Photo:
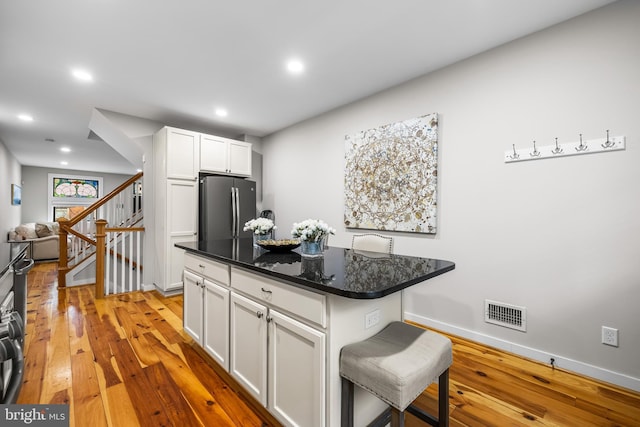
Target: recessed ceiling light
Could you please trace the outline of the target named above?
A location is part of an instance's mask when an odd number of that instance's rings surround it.
[[[72,71],[72,75],[77,79],[83,81],[89,82],[93,80],[93,76],[88,72],[85,70],[79,69],[75,69],[73,70]]]
[[[297,74],[298,74],[304,71],[304,65],[300,60],[294,59],[287,62],[287,70],[292,73]]]
[[[221,108],[217,108],[215,111],[215,114],[220,117],[225,117],[228,115],[228,111],[225,109]]]
[[[61,161],[60,164],[65,166],[68,165],[68,162],[64,161]]]
[[[71,149],[68,147],[62,147],[61,146],[60,151],[67,153],[71,152]]]
[[[31,115],[22,113],[24,114],[19,114],[17,117],[21,120],[27,122],[32,122],[34,119]]]

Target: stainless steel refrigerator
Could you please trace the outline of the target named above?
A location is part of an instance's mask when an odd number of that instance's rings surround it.
[[[199,190],[199,215],[198,219],[199,229],[199,240],[204,241],[208,240],[241,237],[251,237],[251,231],[243,231],[244,224],[251,219],[256,218],[256,183],[245,179],[222,176],[209,175],[200,177]]]

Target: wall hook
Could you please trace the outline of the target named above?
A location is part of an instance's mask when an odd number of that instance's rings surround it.
[[[613,148],[611,147],[615,146],[615,142],[610,140],[609,137],[609,130],[606,131],[607,136],[606,141],[604,144],[601,144],[602,148],[608,149],[606,148]]]
[[[583,145],[582,134],[580,134],[580,145],[577,147],[575,147],[576,151],[580,152],[585,151],[588,149],[588,146],[584,144]]]
[[[558,146],[558,139],[556,136],[555,141],[555,149],[551,150],[551,151],[554,155],[563,153],[563,149]]]
[[[515,144],[512,144],[513,150],[513,155],[507,156],[511,159],[514,160],[519,159],[520,156],[519,155],[516,151],[515,146]]]
[[[536,146],[536,142],[534,139],[533,144],[533,152],[529,153],[531,157],[540,157],[541,153],[537,150]]]

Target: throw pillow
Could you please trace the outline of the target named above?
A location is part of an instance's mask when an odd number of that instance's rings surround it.
[[[15,230],[16,234],[23,237],[23,241],[25,239],[34,239],[38,238],[34,228],[28,227],[23,224],[15,228]]]
[[[38,237],[40,238],[47,237],[53,235],[53,231],[45,224],[43,224],[37,223],[35,227],[35,231]]]

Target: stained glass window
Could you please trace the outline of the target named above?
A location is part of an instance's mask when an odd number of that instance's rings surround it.
[[[90,179],[76,179],[61,177],[53,177],[53,192],[52,196],[55,198],[97,198],[99,194],[99,181]]]

